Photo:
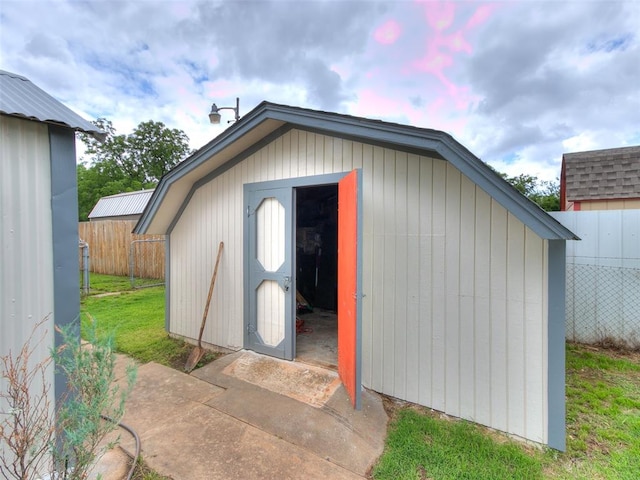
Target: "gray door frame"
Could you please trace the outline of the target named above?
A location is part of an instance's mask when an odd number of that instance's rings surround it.
[[[296,304],[294,292],[296,287],[295,242],[295,221],[296,215],[295,188],[336,184],[351,171],[337,173],[245,184],[243,188],[244,200],[244,319],[243,327],[244,335],[244,348],[268,355],[293,361],[296,352],[295,319]],[[287,188],[291,199],[291,207],[288,212],[285,204],[285,218],[287,242],[289,246],[285,252],[285,260],[286,268],[291,268],[289,275],[279,269],[279,277],[291,277],[291,283],[287,296],[287,301],[285,317],[285,338],[278,347],[261,346],[256,344],[252,336],[256,321],[256,303],[255,292],[257,277],[263,274],[255,271],[255,263],[252,258],[254,247],[255,238],[251,239],[255,226],[255,202],[261,198],[266,191],[274,192],[279,190],[286,195]],[[282,287],[283,279],[277,279]]]

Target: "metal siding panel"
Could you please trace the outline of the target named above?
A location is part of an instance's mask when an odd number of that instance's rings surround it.
[[[507,225],[508,213],[498,202],[492,199],[491,204],[490,288],[491,348],[491,426],[503,431],[508,431],[508,386],[507,373],[508,359],[507,348],[508,342],[507,319],[507,250],[508,242]]]
[[[336,161],[337,164],[341,159],[341,154],[342,152],[339,144],[340,140],[328,136],[324,136],[323,155],[321,158],[323,159],[323,173],[330,173],[334,171],[334,158]],[[336,148],[338,149],[336,152]],[[337,159],[335,158],[337,155]],[[341,164],[340,167],[341,170]]]
[[[545,255],[545,242],[529,229],[525,227],[525,255],[524,286],[525,298],[524,329],[525,347],[524,352],[525,406],[525,437],[542,443],[546,436],[546,426],[545,417],[546,401],[545,378],[547,370],[546,339],[543,327],[546,323],[547,315],[541,300],[547,297],[544,288],[546,282]]]
[[[447,407],[446,402],[446,385],[448,376],[446,369],[446,326],[447,322],[446,299],[446,269],[445,260],[447,244],[446,231],[446,191],[447,163],[443,161],[433,160],[432,207],[432,247],[431,256],[432,260],[431,283],[433,287],[432,302],[432,349],[433,353],[431,361],[432,391],[432,407],[438,410],[445,411]]]
[[[407,167],[407,153],[388,151],[385,153],[395,158],[394,184],[394,220],[392,228],[388,235],[394,238],[395,244],[392,253],[395,269],[395,273],[390,291],[394,298],[395,303],[394,314],[395,318],[394,325],[394,350],[395,356],[394,395],[399,398],[406,398],[408,361],[407,338],[413,332],[408,332],[407,317],[408,292],[407,272],[409,265],[407,257],[408,250],[407,235]]]
[[[364,146],[362,143],[349,141],[345,141],[343,145],[350,145],[351,157],[353,162],[348,169],[353,169],[362,168],[364,174],[365,166],[365,158],[363,154],[364,150]],[[348,156],[346,155],[344,156],[345,162],[348,161]],[[366,187],[366,183],[362,186]],[[346,169],[346,163],[345,166]]]
[[[601,211],[596,213],[598,230],[598,248],[596,255],[598,259],[597,263],[601,265],[620,267],[623,263],[622,258],[622,246],[621,235],[622,215],[623,211],[618,210],[614,211]]]
[[[460,287],[460,218],[461,202],[460,198],[461,184],[461,173],[454,167],[447,162],[446,174],[445,211],[446,244],[445,251],[445,280],[446,294],[445,317],[445,372],[446,412],[455,416],[460,416],[460,382],[461,378],[460,357],[460,305],[459,301]]]
[[[289,173],[285,174],[283,166],[283,144],[282,137],[275,138],[274,145],[275,149],[274,153],[275,157],[274,162],[275,160],[275,174],[274,178],[278,179],[287,178]]]
[[[373,158],[371,146],[366,146],[359,143],[354,143],[354,166],[359,164],[363,173],[363,227],[362,231],[363,243],[362,249],[363,253],[363,291],[364,297],[362,303],[362,318],[370,321],[364,327],[362,333],[362,380],[364,385],[370,386],[374,384],[373,365],[378,356],[375,341],[380,336],[376,334],[379,328],[374,316],[372,304],[373,280],[373,256],[374,234],[373,226],[374,211],[373,207],[375,195],[373,187]]]
[[[334,139],[334,144],[333,163],[332,170],[333,172],[354,170],[352,157],[353,153],[353,142],[349,140]]]
[[[460,260],[458,273],[460,285],[459,299],[460,317],[459,348],[460,374],[459,382],[460,390],[460,415],[466,418],[475,419],[475,352],[476,348],[475,339],[475,332],[476,324],[474,304],[475,234],[475,184],[466,177],[461,175],[460,204],[459,220],[460,224],[459,251]]]
[[[474,306],[475,326],[475,347],[474,356],[475,374],[474,378],[475,382],[475,419],[485,425],[490,425],[492,412],[491,393],[491,309],[491,240],[492,236],[491,223],[491,197],[476,186],[475,219],[474,268],[474,290],[475,302]]]
[[[433,263],[433,197],[433,168],[434,160],[418,157],[419,171],[416,175],[420,183],[415,187],[419,189],[417,208],[419,214],[416,224],[419,236],[419,260],[413,264],[418,267],[419,279],[418,283],[419,293],[418,313],[419,331],[415,336],[418,340],[419,364],[419,374],[417,378],[419,385],[419,397],[418,404],[433,405],[432,395],[433,387],[432,372],[434,368],[433,329],[434,318],[433,313],[433,285],[432,281]]]
[[[625,259],[624,266],[628,268],[633,268],[640,269],[640,205],[638,205],[638,210],[627,210],[623,212],[621,217],[622,223],[620,227],[620,234],[622,246],[621,256]],[[568,242],[570,244],[577,242]]]
[[[307,138],[308,134],[304,131],[295,131],[298,135],[298,151],[297,162],[298,169],[297,176],[307,176],[307,160],[306,162],[307,154]]]
[[[523,354],[526,348],[526,342],[524,328],[524,285],[525,271],[524,267],[525,241],[525,227],[515,216],[509,213],[508,218],[507,269],[507,369],[508,413],[508,431],[525,437],[525,368]]]
[[[405,296],[407,309],[406,318],[406,399],[412,402],[419,403],[420,399],[421,379],[421,306],[421,297],[422,293],[420,287],[421,270],[420,265],[421,252],[420,229],[421,207],[420,200],[420,157],[409,153],[407,160],[407,184],[406,209],[407,246],[405,256],[406,280],[407,286]],[[424,323],[428,326],[430,319],[426,317]]]
[[[0,319],[0,355],[7,355],[11,349],[15,356],[29,336],[37,323],[49,316],[42,329],[35,334],[31,361],[40,362],[47,358],[53,345],[54,304],[51,185],[50,150],[47,126],[34,122],[0,116]],[[46,381],[51,385],[54,381],[53,368],[46,372]],[[4,379],[0,379],[0,389],[5,390]],[[5,411],[6,406],[0,402],[0,411]],[[51,401],[55,393],[51,390]]]
[[[378,391],[385,391],[385,371],[388,367],[388,360],[385,356],[385,344],[388,340],[383,310],[384,306],[383,281],[385,273],[384,268],[384,249],[385,245],[384,228],[384,165],[383,150],[378,147],[366,147],[371,153],[373,157],[372,174],[372,188],[373,192],[372,213],[373,219],[372,232],[373,236],[372,255],[372,280],[371,297],[373,340],[372,350],[373,360],[371,368],[373,377],[371,387]]]
[[[291,172],[292,164],[292,151],[291,147],[292,141],[292,135],[283,135],[280,139],[281,144],[282,166],[282,174],[283,178],[291,178],[292,174]]]
[[[313,175],[316,173],[315,166],[315,151],[316,135],[312,133],[306,133],[306,153],[304,157],[304,163],[306,167],[305,175]]]
[[[383,350],[384,362],[384,370],[383,385],[385,390],[395,396],[396,372],[396,364],[395,345],[397,332],[394,324],[396,304],[394,285],[395,287],[396,265],[395,257],[396,247],[396,240],[393,234],[395,226],[394,217],[396,213],[395,208],[395,157],[392,151],[381,149],[384,160],[383,166],[382,191],[380,192],[383,199],[383,203],[381,212],[383,217],[381,234],[384,238],[384,244],[382,252],[383,274],[379,279],[382,286],[382,293],[383,298],[382,311],[384,338]]]

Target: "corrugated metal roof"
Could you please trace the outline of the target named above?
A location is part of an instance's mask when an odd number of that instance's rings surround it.
[[[640,198],[640,146],[609,149],[563,154],[563,163],[566,197],[568,201],[584,200]]]
[[[96,204],[88,216],[89,219],[94,219],[106,217],[111,217],[141,214],[146,206],[153,193],[152,189],[133,192],[128,192],[102,197]]]
[[[5,71],[0,70],[0,113],[12,116],[21,117],[47,123],[61,124],[73,129],[89,133],[100,139],[104,139],[104,132],[94,125],[80,116],[38,87],[25,77]]]

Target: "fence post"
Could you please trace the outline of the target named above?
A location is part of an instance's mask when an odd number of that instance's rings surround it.
[[[82,250],[82,258],[83,280],[83,294],[88,295],[90,290],[90,283],[89,252],[89,244],[80,238],[79,245]]]

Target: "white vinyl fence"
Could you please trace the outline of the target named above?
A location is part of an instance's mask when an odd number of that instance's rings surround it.
[[[582,241],[567,241],[566,335],[568,340],[584,343],[596,343],[607,342],[631,348],[640,348],[640,210],[612,210],[604,211],[552,212],[553,217],[579,236]]]

